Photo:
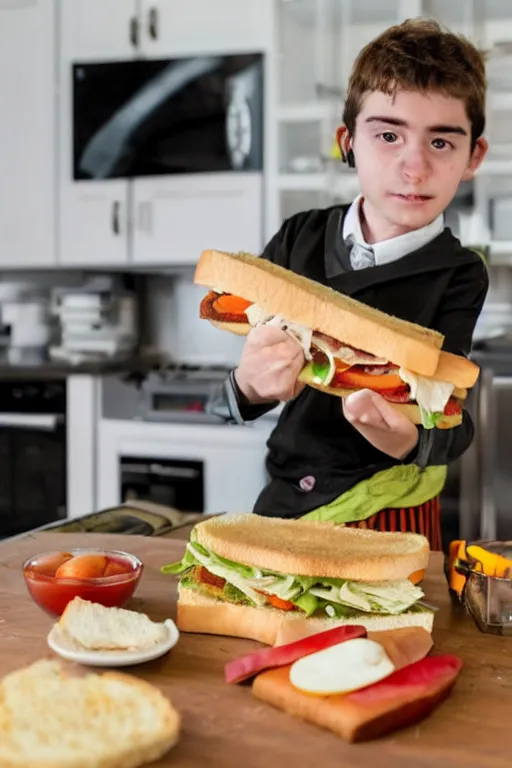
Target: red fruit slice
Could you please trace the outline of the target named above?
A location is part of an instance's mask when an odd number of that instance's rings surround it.
[[[225,680],[229,683],[238,683],[251,677],[266,669],[292,664],[296,660],[305,656],[332,646],[359,637],[366,637],[366,629],[360,626],[344,625],[308,637],[289,644],[260,650],[227,663],[225,667]]]
[[[55,574],[56,578],[81,579],[85,579],[98,578],[103,576],[107,563],[107,556],[98,554],[85,554],[75,556],[63,563],[58,569]]]
[[[289,666],[266,671],[256,677],[252,690],[256,697],[295,716],[313,723],[336,733],[349,742],[367,741],[423,720],[449,695],[462,666],[461,660],[451,654],[425,658],[393,673],[385,679],[373,685],[347,695],[339,695],[321,698],[308,696],[295,690],[289,680]]]

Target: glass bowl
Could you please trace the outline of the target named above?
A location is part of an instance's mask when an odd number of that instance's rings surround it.
[[[31,557],[23,565],[23,572],[27,588],[34,602],[44,610],[54,616],[60,616],[69,602],[76,596],[111,607],[121,607],[135,593],[143,571],[143,563],[135,556],[124,551],[94,548],[77,548],[64,551],[53,551],[41,553]]]
[[[462,594],[462,601],[480,630],[486,633],[512,636],[512,578],[507,578],[492,576],[482,572],[482,569],[465,561],[461,561],[456,569],[465,576],[465,584]],[[498,542],[481,541],[477,543],[488,551],[512,559],[512,541]]]

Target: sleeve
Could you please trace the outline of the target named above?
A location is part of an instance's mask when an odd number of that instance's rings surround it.
[[[279,405],[279,401],[271,401],[257,405],[250,403],[240,390],[236,382],[233,371],[231,371],[214,396],[208,411],[214,415],[221,417],[228,423],[241,424],[254,420],[275,408]],[[279,230],[266,245],[261,257],[286,268],[289,264],[290,232],[295,216],[293,220],[285,220]]]
[[[487,294],[489,284],[487,270],[484,261],[479,258],[478,262],[459,268],[455,273],[444,295],[432,327],[445,335],[443,349],[459,355],[468,356],[471,350],[473,333]],[[462,424],[455,428],[444,430],[435,429],[429,430],[419,427],[419,441],[413,452],[405,459],[405,463],[416,463],[421,466],[448,464],[460,458],[470,445],[474,435],[474,425],[468,413],[464,410]]]

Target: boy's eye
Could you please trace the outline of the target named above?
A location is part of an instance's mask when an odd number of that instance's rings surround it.
[[[448,143],[445,139],[439,138],[432,140],[432,146],[437,149],[443,149],[449,146],[449,141]]]
[[[388,143],[392,143],[396,141],[397,139],[397,135],[392,132],[388,131],[380,134],[381,138],[386,142]]]

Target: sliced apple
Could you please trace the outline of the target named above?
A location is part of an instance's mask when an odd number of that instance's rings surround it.
[[[376,683],[392,674],[395,670],[393,663],[382,646],[378,643],[367,638],[357,638],[317,652],[294,662],[290,669],[290,682],[298,690],[305,693],[321,696],[330,696],[352,692]]]
[[[225,664],[225,679],[227,683],[238,683],[250,678],[266,669],[289,665],[301,658],[332,646],[366,636],[366,629],[361,626],[344,625],[327,630],[288,644],[277,647],[263,649],[234,660]]]

